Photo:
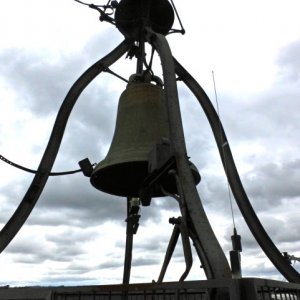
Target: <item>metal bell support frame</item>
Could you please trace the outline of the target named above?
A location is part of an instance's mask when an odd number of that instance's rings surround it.
[[[276,267],[288,281],[300,283],[300,275],[284,258],[271,240],[262,226],[253,209],[241,183],[222,125],[207,95],[193,78],[173,57],[165,36],[169,32],[177,32],[171,29],[174,18],[173,9],[167,0],[121,0],[120,3],[115,2],[110,8],[115,9],[115,20],[97,6],[91,7],[97,9],[101,15],[100,19],[114,24],[125,35],[125,40],[114,50],[87,70],[74,84],[67,95],[59,111],[47,146],[35,176],[23,199],[13,215],[0,232],[0,252],[2,252],[14,237],[25,222],[36,203],[46,183],[57,155],[67,122],[73,107],[81,93],[92,80],[126,53],[131,57],[135,56],[140,58],[137,62],[137,73],[141,73],[143,67],[144,43],[147,42],[152,45],[160,56],[163,71],[164,87],[169,128],[170,141],[176,165],[177,181],[179,182],[183,220],[188,220],[189,232],[208,279],[219,279],[231,277],[230,269],[226,258],[211,228],[195,186],[195,182],[188,158],[183,131],[179,105],[175,72],[194,94],[200,103],[211,125],[230,186],[241,211],[249,227],[263,250]],[[184,32],[183,28],[180,32]]]

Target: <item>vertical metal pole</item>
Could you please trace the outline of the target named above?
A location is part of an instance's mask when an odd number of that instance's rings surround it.
[[[127,201],[127,216],[126,223],[127,221],[126,230],[126,241],[125,254],[124,265],[123,280],[123,284],[129,284],[130,280],[130,276],[132,257],[133,237],[133,233],[131,229],[130,230],[131,224],[131,223],[132,222],[128,221],[129,215],[130,203],[130,199],[128,196]]]

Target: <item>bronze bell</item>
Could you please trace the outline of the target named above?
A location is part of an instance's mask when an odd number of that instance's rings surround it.
[[[115,130],[111,145],[107,155],[95,168],[91,176],[91,182],[94,187],[104,192],[115,195],[129,197],[138,197],[140,188],[144,180],[148,174],[148,159],[150,151],[160,140],[169,138],[169,128],[164,91],[161,86],[150,83],[138,82],[133,82],[127,86],[126,90],[122,94],[119,101]],[[154,196],[163,196],[159,190]],[[171,185],[174,193],[175,181]]]

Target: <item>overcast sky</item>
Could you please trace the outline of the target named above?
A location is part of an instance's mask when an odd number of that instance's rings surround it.
[[[184,1],[174,0],[186,31],[186,35],[175,34],[168,37],[173,54],[193,75],[215,103],[212,76],[214,70],[221,117],[245,189],[262,223],[279,249],[300,257],[299,217],[300,183],[300,156],[299,152],[300,126],[299,118],[300,100],[300,5],[297,0],[205,1],[194,0]],[[89,66],[109,52],[124,39],[113,25],[99,22],[97,12],[72,0],[16,0],[3,2],[0,11],[0,154],[17,163],[32,169],[37,168],[47,143],[59,107],[72,84]],[[33,212],[17,236],[0,256],[0,285],[61,285],[122,283],[125,232],[126,199],[107,195],[96,190],[82,174],[50,178]],[[77,170],[79,161],[88,157],[92,163],[101,161],[106,155],[113,133],[118,99],[125,86],[124,82],[109,74],[101,74],[82,94],[71,115],[53,171]],[[202,179],[198,190],[211,224],[227,256],[231,247],[230,238],[233,229],[227,183],[210,127],[197,101],[183,84],[179,83],[180,101],[189,156],[201,173]],[[150,207],[142,207],[140,227],[134,239],[133,264],[131,282],[149,282],[157,279],[172,229],[167,219],[180,214],[173,198],[154,199]],[[33,176],[0,161],[0,227],[4,226],[22,199],[30,184]],[[236,226],[243,242],[242,265],[244,276],[284,279],[270,263],[249,232],[234,201],[233,206]],[[181,245],[178,244],[165,279],[178,280],[185,269]],[[123,58],[111,68],[126,78],[135,71],[134,63]],[[188,279],[205,279],[199,260],[194,252],[194,265]],[[295,268],[300,272],[300,263],[295,263]],[[106,4],[100,1],[93,4]]]

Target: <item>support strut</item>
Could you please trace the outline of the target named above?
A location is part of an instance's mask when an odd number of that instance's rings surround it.
[[[203,89],[197,82],[174,57],[174,61],[176,73],[196,97],[205,113],[213,132],[219,151],[220,155],[230,186],[240,210],[248,226],[258,243],[270,260],[278,270],[289,282],[300,283],[300,275],[286,260],[271,239],[265,230],[257,216],[250,202],[242,184],[237,170],[235,164],[222,124],[209,98]]]
[[[179,176],[182,186],[184,197],[186,201],[187,209],[196,237],[198,241],[198,246],[202,248],[196,252],[201,253],[202,257],[200,257],[206,276],[210,279],[214,278],[218,279],[231,277],[230,267],[218,241],[217,240],[206,215],[196,188],[190,168],[185,143],[180,111],[176,81],[174,63],[170,49],[166,39],[163,35],[155,33],[151,29],[147,28],[147,38],[149,43],[153,45],[160,56],[163,72],[164,83],[169,120],[171,143],[173,149]]]
[[[57,115],[49,141],[37,170],[37,172],[23,199],[12,216],[0,232],[0,253],[5,249],[19,231],[26,221],[37,202],[47,181],[56,157],[61,143],[68,119],[75,104],[81,93],[93,79],[122,56],[130,49],[132,42],[128,40],[124,40],[119,46],[84,72],[72,86],[64,100]]]
[[[168,266],[174,251],[177,242],[180,234],[181,234],[183,249],[186,266],[184,273],[180,276],[179,282],[183,282],[188,275],[191,269],[193,262],[192,254],[191,249],[191,245],[190,245],[188,229],[182,217],[172,218],[168,221],[172,224],[175,225],[171,236],[167,250],[165,256],[163,264],[159,277],[157,281],[158,283],[162,283],[164,277]]]

